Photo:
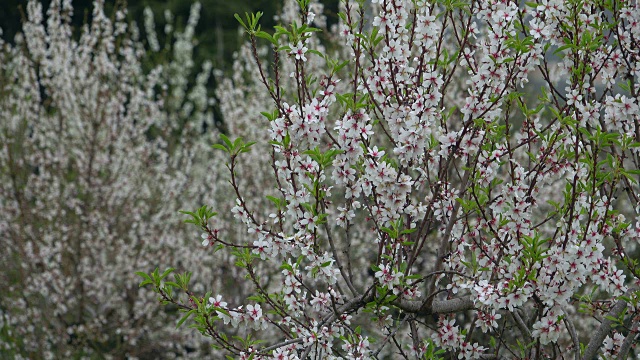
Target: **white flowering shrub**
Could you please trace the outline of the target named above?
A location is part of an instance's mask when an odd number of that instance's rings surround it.
[[[181,308],[183,318],[228,355],[239,359],[502,358],[624,358],[637,355],[639,313],[640,167],[640,7],[631,1],[545,1],[540,2],[421,0],[344,1],[336,31],[318,31],[318,3],[299,0],[297,18],[289,4],[273,32],[259,29],[260,13],[238,18],[251,40],[237,58],[233,79],[223,83],[220,94],[227,94],[230,134],[215,146],[225,158],[235,199],[231,211],[246,231],[227,234],[221,226],[231,227],[208,206],[187,213],[189,221],[203,231],[203,244],[209,252],[230,254],[236,268],[247,274],[237,287],[253,291],[245,300],[221,287],[195,294],[183,274],[140,273],[143,285],[151,286],[164,302]]]
[[[168,262],[181,269],[200,269],[191,280],[194,291],[212,287],[229,288],[233,281],[225,267],[216,265],[229,260],[222,253],[214,255],[192,245],[193,230],[183,224],[178,212],[194,203],[215,203],[216,188],[227,179],[208,165],[210,146],[217,138],[206,87],[212,68],[208,63],[196,75],[192,59],[194,28],[198,20],[199,4],[194,5],[184,31],[176,32],[168,25],[167,37],[173,40],[159,46],[149,14],[145,23],[148,49],[137,28],[124,22],[126,9],[117,9],[112,18],[103,11],[103,1],[96,1],[88,23],[76,32],[71,27],[72,1],[53,0],[48,11],[33,0],[26,5],[27,20],[13,45],[0,39],[0,241],[3,270],[0,274],[0,359],[138,358],[155,359],[181,357],[199,358],[210,352],[210,341],[194,332],[177,331],[167,323],[175,323],[177,308],[158,309],[156,294],[138,287],[135,271],[149,271]]]

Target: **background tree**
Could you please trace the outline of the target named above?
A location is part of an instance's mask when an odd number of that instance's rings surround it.
[[[199,14],[198,5],[192,8],[182,31],[170,32],[170,41],[155,51],[144,46],[138,29],[126,22],[126,7],[116,7],[112,16],[105,14],[102,2],[96,2],[86,25],[74,31],[72,21],[74,12],[69,1],[52,1],[48,10],[36,1],[29,1],[24,10],[26,19],[13,44],[0,40],[0,247],[0,260],[5,268],[0,277],[0,358],[149,358],[200,357],[210,353],[208,340],[165,327],[178,309],[155,310],[156,298],[149,292],[136,288],[134,271],[152,269],[165,262],[203,270],[192,278],[195,290],[216,286],[223,269],[211,266],[219,261],[184,242],[193,235],[182,224],[176,213],[192,201],[214,203],[217,172],[208,171],[201,157],[216,136],[211,97],[206,90],[213,64],[205,63],[197,69],[193,60],[194,34]],[[159,59],[154,65],[148,59]]]

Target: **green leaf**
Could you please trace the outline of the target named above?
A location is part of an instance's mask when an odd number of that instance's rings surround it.
[[[224,134],[220,134],[220,136],[226,145],[230,148],[232,147],[232,143],[228,137]]]
[[[147,280],[152,280],[150,276],[144,272],[143,272],[137,271],[139,272],[135,272],[135,274],[141,277],[142,277]]]
[[[177,322],[176,329],[180,327],[192,314],[196,312],[196,311],[197,310],[193,309],[189,311]]]
[[[222,150],[226,152],[229,152],[228,148],[227,148],[220,144],[214,144],[213,143],[212,148]]]
[[[146,280],[142,281],[139,285],[139,287],[141,287],[145,286],[149,284],[153,284],[153,281],[151,280]]]
[[[274,37],[267,33],[263,31],[258,31],[255,36],[266,39],[277,47],[278,43],[276,39]]]
[[[326,57],[320,52],[316,50],[310,49],[306,51],[308,52],[306,53],[311,53],[317,55],[322,58]]]
[[[163,279],[170,274],[176,269],[173,268],[168,268],[160,277],[160,279]]]
[[[244,22],[239,15],[240,14],[235,13],[234,16],[237,21],[246,29],[248,29],[246,24]]]

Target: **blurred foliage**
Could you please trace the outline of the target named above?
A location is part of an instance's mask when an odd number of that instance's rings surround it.
[[[239,34],[239,25],[233,15],[239,13],[262,11],[265,15],[261,20],[262,27],[268,29],[275,25],[274,16],[279,13],[282,5],[282,0],[238,0],[234,1],[220,0],[199,0],[202,5],[201,16],[196,31],[197,44],[194,58],[197,68],[206,59],[212,61],[215,68],[228,70],[231,66],[233,53],[238,49],[243,39]],[[126,1],[129,11],[129,19],[136,22],[143,34],[143,12],[145,7],[150,7],[153,11],[160,43],[163,43],[163,28],[166,23],[164,14],[165,10],[170,10],[173,14],[177,28],[181,29],[189,15],[190,6],[197,0],[131,0]],[[3,39],[12,39],[21,27],[22,20],[25,16],[27,0],[0,0],[0,27],[4,32]],[[93,7],[93,0],[72,0],[74,8],[73,22],[76,27],[81,26],[90,15]],[[330,20],[336,18],[338,0],[324,1],[326,7],[329,12],[328,16]],[[105,0],[105,6],[108,16],[116,3],[122,0]],[[40,0],[44,8],[48,9],[51,0]]]
[[[238,34],[238,25],[232,14],[237,13],[262,11],[268,14],[277,14],[281,1],[275,0],[240,0],[236,1],[216,0],[200,0],[202,7],[200,21],[196,30],[198,41],[195,57],[196,66],[200,65],[205,58],[211,60],[216,68],[225,69],[231,62],[233,53],[239,46],[241,40]],[[165,10],[169,10],[173,13],[177,28],[181,29],[189,15],[189,9],[196,0],[129,0],[127,4],[129,11],[129,19],[136,22],[143,34],[143,9],[148,6],[153,10],[159,36],[162,44],[163,27],[166,23],[164,15]],[[0,6],[0,26],[4,33],[3,38],[12,40],[21,27],[22,20],[26,13],[27,0],[2,0]],[[76,28],[82,25],[90,14],[93,7],[93,0],[73,0],[74,11],[73,22]],[[115,3],[114,0],[105,0],[106,11],[109,15]],[[266,17],[264,26],[274,26],[273,17]],[[41,0],[44,9],[48,9],[51,0]]]
[[[195,36],[198,42],[195,47],[193,56],[195,69],[200,69],[205,60],[211,61],[214,68],[228,74],[231,70],[234,54],[246,38],[241,35],[240,26],[234,17],[235,13],[242,14],[249,12],[262,11],[265,15],[261,20],[262,29],[271,29],[276,23],[273,16],[279,14],[284,0],[199,0],[202,6]],[[153,10],[159,44],[163,46],[166,40],[164,30],[166,24],[165,11],[169,10],[173,15],[173,23],[177,31],[181,32],[189,16],[191,6],[196,0],[104,0],[106,16],[112,15],[114,6],[120,7],[124,3],[128,8],[129,22],[135,22],[146,44],[146,35],[144,31],[144,10],[147,6]],[[2,38],[11,42],[20,29],[25,18],[28,0],[0,0],[0,27],[2,31]],[[72,0],[74,11],[72,22],[76,29],[89,20],[95,0]],[[329,23],[336,23],[339,0],[325,0],[325,12]],[[224,132],[224,122],[217,106],[213,108],[216,125]],[[150,69],[164,60],[153,56],[145,65]],[[213,93],[216,87],[216,77],[212,76],[206,87]],[[51,0],[40,0],[45,10],[49,8]]]
[[[194,59],[197,66],[207,59],[213,62],[215,68],[224,69],[229,69],[232,61],[232,55],[239,47],[242,39],[239,35],[239,26],[233,15],[239,13],[258,11],[262,11],[268,14],[277,14],[281,1],[277,0],[240,0],[236,1],[216,0],[200,0],[202,7],[200,15],[200,20],[196,29],[196,36],[198,43],[195,49]],[[137,22],[142,29],[144,8],[148,6],[153,10],[160,42],[162,43],[163,28],[166,22],[163,14],[167,8],[175,15],[175,24],[180,29],[188,17],[190,8],[195,0],[133,0],[128,2],[129,13],[130,19]],[[273,16],[265,18],[265,25],[274,26]]]

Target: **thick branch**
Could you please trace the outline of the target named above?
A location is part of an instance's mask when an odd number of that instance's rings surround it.
[[[516,325],[528,342],[531,342],[532,338],[532,334],[519,314],[518,313],[516,308],[514,311],[508,312],[511,314],[514,319]]]
[[[617,358],[618,360],[622,360],[627,359],[628,353],[630,350],[638,334],[636,330],[638,326],[639,321],[635,321],[631,327],[631,330],[623,342],[619,350],[618,356]]]
[[[401,309],[409,313],[414,313],[419,315],[442,314],[454,313],[469,310],[474,308],[474,302],[469,298],[453,298],[455,299],[443,300],[434,300],[430,307],[426,306],[425,300],[403,300],[392,303]]]
[[[594,358],[602,345],[605,338],[611,331],[611,325],[615,322],[606,317],[618,318],[625,308],[626,308],[627,304],[624,300],[620,300],[615,304],[611,310],[603,320],[600,326],[595,331],[585,350],[585,352],[583,356],[583,360],[590,360]]]

